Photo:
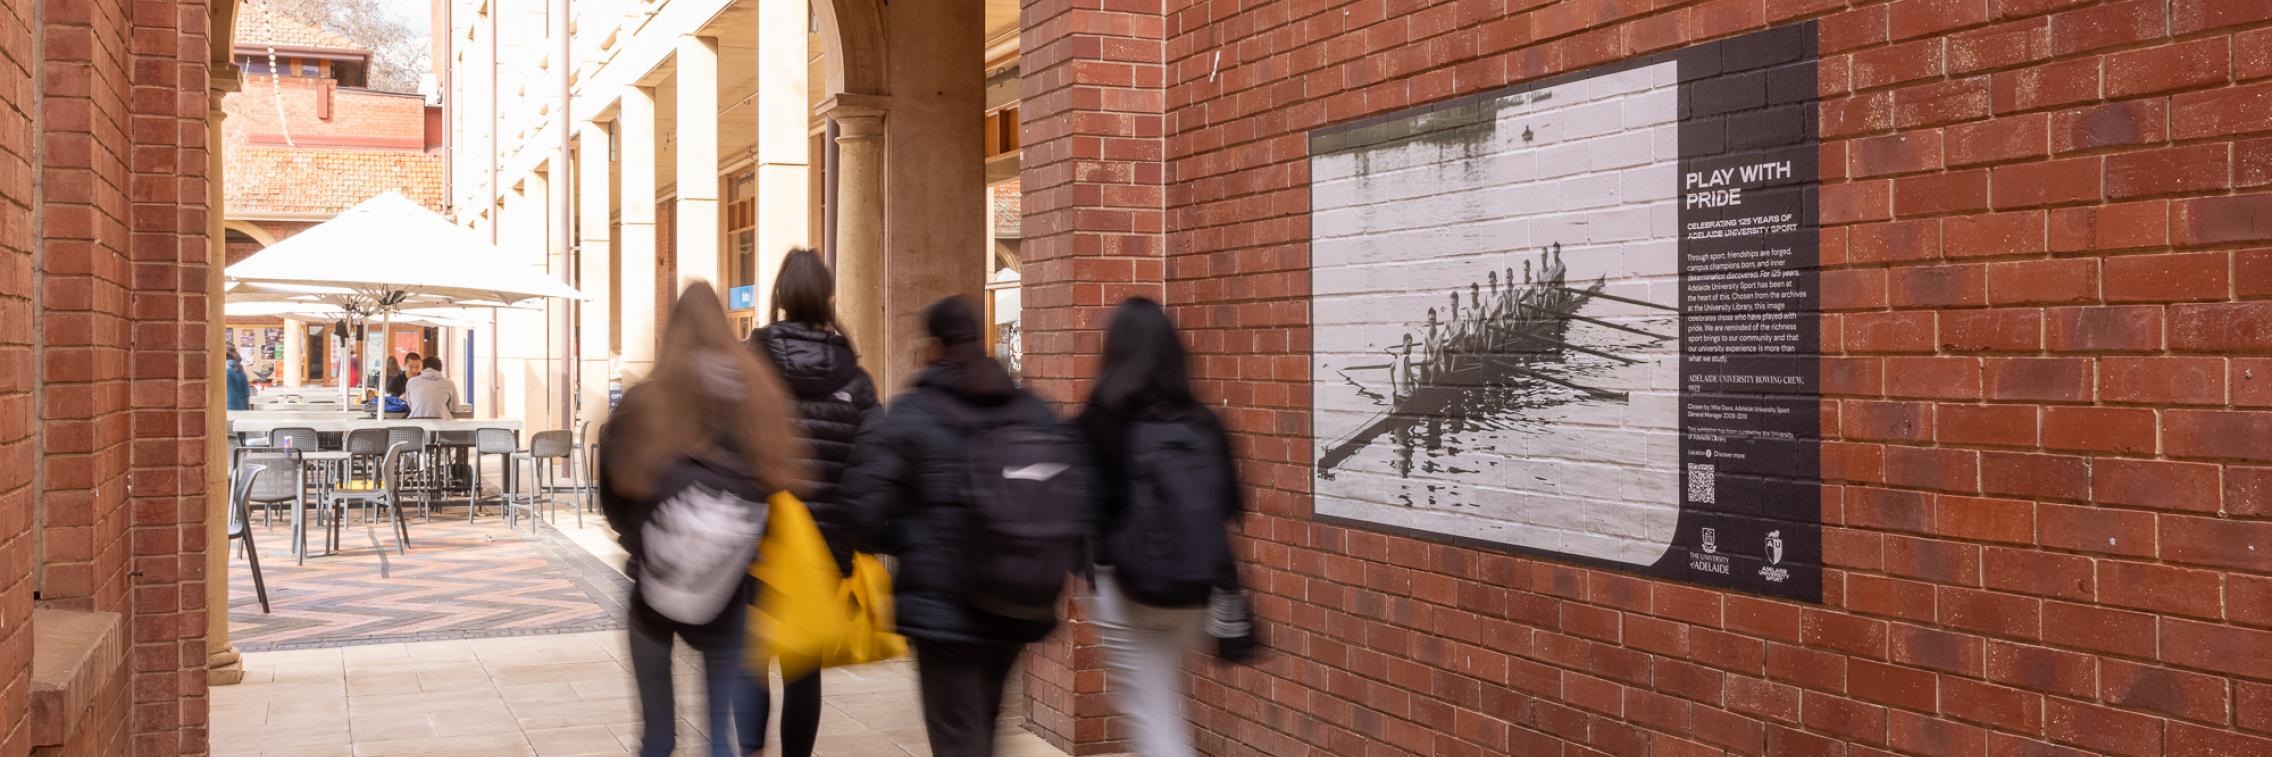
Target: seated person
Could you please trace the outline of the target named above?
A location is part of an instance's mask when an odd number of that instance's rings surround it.
[[[422,359],[423,369],[420,374],[407,380],[403,399],[409,406],[409,419],[444,419],[453,417],[459,397],[455,384],[442,373],[442,360],[435,356],[427,356]]]

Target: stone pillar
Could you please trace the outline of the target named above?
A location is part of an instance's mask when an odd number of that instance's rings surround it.
[[[229,494],[226,431],[226,352],[208,345],[206,435],[205,444],[207,505],[204,582],[205,640],[208,685],[232,685],[242,682],[244,671],[240,656],[228,640],[229,544],[227,537]],[[211,76],[207,142],[207,209],[205,215],[209,253],[207,300],[207,338],[217,339],[222,332],[226,294],[224,270],[226,258],[223,128],[223,96],[236,89],[239,81],[232,71],[215,71]]]
[[[306,344],[306,324],[292,319],[284,319],[284,333],[283,356],[277,369],[277,375],[283,386],[290,387],[301,387],[305,376]]]
[[[883,261],[884,223],[884,115],[888,99],[874,95],[840,94],[821,104],[823,112],[837,127],[837,205],[834,209],[837,312],[856,348],[865,356],[886,355],[886,291]],[[872,356],[865,362],[879,381],[885,381],[884,363]],[[878,387],[887,391],[897,385],[885,383]]]
[[[578,402],[581,418],[590,422],[605,418],[613,323],[610,295],[613,261],[610,230],[611,202],[610,154],[608,124],[586,121],[580,125],[577,158],[577,228],[578,288],[587,298],[581,305],[578,346],[582,387]]]
[[[718,56],[716,39],[690,35],[679,38],[676,57],[677,84],[676,141],[676,212],[674,218],[678,278],[674,291],[697,279],[716,284],[721,281],[719,261],[720,236],[718,164]]]
[[[809,214],[813,199],[810,184],[810,101],[808,97],[807,6],[792,2],[760,2],[758,27],[757,150],[755,171],[758,191],[756,241],[758,323],[770,321],[772,278],[788,250],[810,245]]]
[[[885,6],[885,24],[890,44],[886,75],[893,101],[891,118],[885,122],[886,205],[888,214],[884,259],[888,322],[884,349],[868,346],[866,355],[883,355],[881,378],[888,389],[903,386],[917,370],[923,338],[919,313],[930,302],[949,295],[970,296],[974,308],[983,294],[986,274],[985,195],[983,158],[984,58],[983,15],[976,3],[898,2]]]
[[[657,310],[656,189],[655,161],[656,157],[655,93],[646,87],[630,86],[622,94],[616,123],[622,155],[617,162],[620,170],[620,232],[621,288],[622,370],[626,380],[645,375],[652,367],[657,349],[659,314]]]

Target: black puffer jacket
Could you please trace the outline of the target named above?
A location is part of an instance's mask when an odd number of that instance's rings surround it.
[[[971,476],[964,433],[950,420],[940,403],[959,402],[1019,414],[1037,423],[1059,423],[1047,404],[1020,390],[980,397],[958,392],[957,369],[935,365],[918,376],[916,390],[897,396],[879,421],[864,429],[840,491],[844,516],[861,547],[898,556],[900,562],[894,588],[896,622],[901,633],[916,638],[940,641],[1029,643],[1041,640],[1054,628],[1055,622],[1004,618],[971,608],[961,598],[959,579],[969,545]]]
[[[752,332],[748,342],[761,359],[774,367],[797,399],[798,429],[805,441],[808,459],[797,493],[806,501],[841,568],[849,570],[850,549],[845,537],[841,508],[834,507],[838,485],[852,456],[853,442],[867,416],[880,411],[874,381],[860,366],[848,340],[841,335],[799,323],[782,321]]]

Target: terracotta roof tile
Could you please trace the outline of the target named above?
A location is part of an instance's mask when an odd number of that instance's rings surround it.
[[[225,198],[230,216],[270,213],[335,214],[386,191],[398,191],[432,210],[443,211],[442,164],[439,155],[410,151],[268,147],[231,144],[225,156]]]
[[[243,0],[237,13],[234,45],[242,47],[258,47],[273,46],[370,52],[366,47],[270,8],[267,4],[258,0]]]

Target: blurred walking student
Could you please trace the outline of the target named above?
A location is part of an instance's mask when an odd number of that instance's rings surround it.
[[[630,647],[643,724],[640,754],[651,757],[670,755],[675,746],[671,661],[674,636],[703,654],[712,757],[732,756],[730,723],[743,677],[741,665],[751,564],[766,516],[766,497],[793,486],[802,454],[790,422],[787,396],[774,376],[730,333],[719,298],[708,284],[696,283],[685,290],[674,305],[652,375],[628,391],[602,432],[601,503],[629,558],[627,570],[632,579]]]
[[[1189,757],[1196,754],[1184,709],[1182,662],[1186,647],[1203,637],[1211,599],[1238,586],[1228,530],[1243,510],[1227,435],[1217,416],[1192,396],[1185,351],[1167,314],[1154,300],[1133,297],[1119,306],[1108,323],[1099,374],[1086,407],[1076,422],[1094,456],[1103,491],[1093,609],[1113,672],[1114,689],[1120,709],[1132,724],[1137,752],[1148,757]]]
[[[862,550],[896,555],[900,559],[894,594],[897,630],[914,642],[928,742],[937,757],[991,756],[1006,676],[1025,645],[1042,639],[1056,626],[1056,604],[1069,574],[1084,567],[1086,535],[1094,528],[1094,477],[1077,437],[1042,401],[1017,388],[1005,369],[985,352],[975,311],[967,301],[950,297],[924,310],[928,365],[916,379],[916,388],[896,398],[879,424],[862,433],[840,491],[843,521]]]
[[[838,484],[852,455],[854,437],[870,414],[879,412],[875,386],[837,320],[833,307],[834,278],[820,256],[809,248],[791,251],[780,268],[772,294],[773,323],[750,334],[749,345],[756,355],[779,373],[793,397],[806,456],[797,490],[815,516],[823,535],[841,570],[849,573],[851,554],[842,523],[843,508],[836,507]],[[782,756],[811,757],[822,706],[821,676],[817,670],[784,685],[781,725]],[[765,671],[753,671],[751,697],[738,723],[744,751],[753,752],[762,747],[769,705]]]

